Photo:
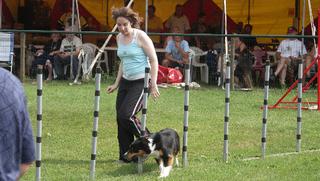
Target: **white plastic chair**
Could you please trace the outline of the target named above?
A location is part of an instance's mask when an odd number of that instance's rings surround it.
[[[12,72],[13,66],[14,45],[14,34],[12,33],[4,33],[0,32],[0,67],[9,67],[10,71],[11,72]]]
[[[209,83],[209,69],[207,64],[205,63],[200,63],[200,57],[205,55],[208,53],[203,51],[200,48],[196,47],[190,47],[190,51],[189,55],[191,56],[191,61],[192,69],[195,68],[200,68],[200,77],[202,82]],[[190,76],[193,77],[193,76],[194,75]]]
[[[92,62],[95,57],[95,54],[98,49],[99,51],[99,48],[95,45],[91,43],[84,43],[81,50],[78,59],[79,57],[79,62],[83,62],[81,64],[83,72],[88,72],[88,68],[89,68]],[[105,63],[106,69],[107,69],[107,73],[109,73],[108,58],[107,52],[105,50],[104,55],[104,59],[99,61],[101,62],[99,63]],[[90,75],[89,75],[90,77],[92,76]]]

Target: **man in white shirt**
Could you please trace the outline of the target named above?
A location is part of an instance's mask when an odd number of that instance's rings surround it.
[[[64,67],[65,65],[69,65],[71,62],[71,54],[73,59],[72,72],[74,77],[76,76],[79,62],[78,57],[80,50],[82,46],[82,42],[80,38],[79,38],[73,34],[66,34],[66,36],[62,41],[60,49],[60,53],[54,57],[54,68],[55,72],[57,75],[58,80],[64,79]],[[65,27],[65,31],[69,32],[73,31],[71,27],[67,27],[66,29]]]
[[[280,61],[277,66],[277,68],[275,72],[275,76],[279,76],[279,80],[282,87],[285,87],[286,72],[289,63],[296,63],[298,59],[300,59],[304,57],[307,53],[306,49],[303,43],[299,40],[295,38],[290,38],[282,41],[281,42],[279,46],[277,51],[276,56],[279,61],[280,58]],[[288,29],[288,35],[295,35],[298,33],[296,28],[292,26],[291,25]]]

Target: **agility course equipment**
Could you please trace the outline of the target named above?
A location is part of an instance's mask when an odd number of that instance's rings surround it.
[[[38,67],[37,70],[37,127],[36,146],[36,181],[40,181],[41,179],[41,146],[42,128],[42,96],[43,78],[43,74],[42,67]]]
[[[184,104],[184,117],[183,136],[183,140],[182,155],[182,159],[183,165],[184,167],[188,166],[187,148],[188,138],[188,128],[189,110],[189,102],[190,78],[190,67],[191,63],[189,60],[189,63],[184,65],[185,69],[185,79]]]
[[[92,141],[91,163],[90,166],[90,179],[94,179],[95,177],[95,168],[96,162],[97,144],[98,126],[99,116],[100,98],[101,77],[101,69],[102,68],[98,67],[96,69],[95,82],[96,91],[95,89],[94,111],[93,114],[94,117],[93,122]]]
[[[302,60],[299,60],[298,80],[298,93],[297,110],[297,130],[296,137],[297,141],[296,142],[296,151],[299,152],[301,151],[301,135],[302,117],[302,113],[301,109],[302,105],[302,81],[303,67]]]
[[[149,87],[148,86],[149,82],[149,78],[150,68],[148,67],[146,67],[145,70],[144,84],[143,95],[142,115],[141,122],[141,131],[140,136],[145,136],[146,134],[146,124],[147,116],[146,118],[147,112],[147,104]],[[139,157],[138,160],[138,173],[142,173],[143,171],[143,161],[141,157]]]
[[[262,146],[261,144],[262,153],[262,157],[264,160],[265,156],[266,145],[267,127],[267,122],[268,106],[269,88],[270,69],[270,61],[267,60],[266,62],[265,73],[264,91],[263,111],[262,126],[262,136],[261,140]]]
[[[226,71],[225,88],[225,107],[224,124],[224,140],[223,157],[224,161],[227,162],[228,160],[228,152],[229,154],[228,145],[228,141],[229,127],[229,123],[230,105],[230,63],[231,62],[227,61]]]
[[[228,144],[229,124],[229,119],[230,93],[230,76],[231,74],[229,56],[228,44],[227,33],[227,7],[226,0],[224,0],[224,30],[225,38],[224,36],[225,53],[224,60],[226,63],[226,70],[225,89],[225,107],[224,126],[224,138],[223,157],[224,161],[227,162],[228,160],[228,153],[229,153],[228,148]]]

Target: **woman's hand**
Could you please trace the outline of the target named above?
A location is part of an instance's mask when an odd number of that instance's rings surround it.
[[[154,100],[156,100],[160,95],[160,91],[159,93],[158,87],[156,83],[151,83],[150,90],[151,95]]]
[[[118,88],[118,85],[113,84],[109,86],[106,88],[107,93],[110,94],[111,93]]]

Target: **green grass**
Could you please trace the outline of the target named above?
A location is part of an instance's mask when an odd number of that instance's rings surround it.
[[[191,90],[190,96],[188,144],[188,154],[189,164],[187,168],[175,167],[167,180],[316,180],[320,180],[320,152],[307,153],[247,161],[242,159],[261,155],[260,148],[262,116],[263,90],[259,88],[251,92],[232,91],[231,96],[230,115],[229,162],[225,164],[222,158],[223,142],[224,108],[224,90],[212,87],[202,87],[201,89]],[[93,120],[93,108],[95,87],[93,83],[89,83],[78,86],[70,86],[65,82],[52,82],[43,86],[43,118],[42,163],[41,171],[43,180],[89,180],[89,174],[91,147],[91,136]],[[102,91],[101,96],[98,135],[98,147],[96,169],[96,180],[156,180],[159,175],[159,169],[152,158],[145,162],[143,174],[138,175],[134,164],[120,165],[115,163],[118,157],[117,130],[115,116],[115,103],[116,93],[106,95],[105,88],[110,82],[104,80],[101,86]],[[149,99],[148,105],[147,126],[152,132],[168,127],[176,129],[180,136],[182,143],[183,127],[183,104],[184,94],[182,89],[170,88],[160,89],[161,97],[155,102]],[[269,110],[267,140],[267,155],[295,151],[296,111],[292,110]],[[319,130],[320,124],[318,111],[304,111],[302,127],[302,150],[320,149],[319,141],[320,137]],[[36,133],[36,85],[25,83],[24,85],[28,99],[28,105],[33,124],[34,134]],[[279,89],[270,89],[269,103],[274,103],[284,91]],[[34,180],[35,166],[21,180]],[[312,91],[303,96],[315,99],[315,92]],[[180,154],[178,161],[182,162]]]

